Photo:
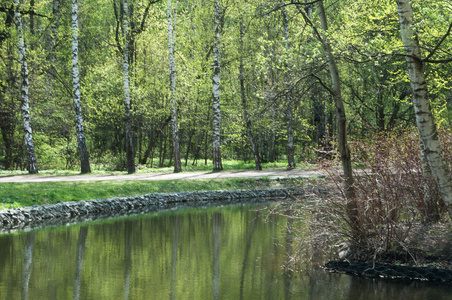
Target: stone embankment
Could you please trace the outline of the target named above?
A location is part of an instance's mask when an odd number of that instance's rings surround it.
[[[172,193],[156,193],[139,196],[127,197],[119,197],[101,200],[77,201],[35,206],[14,209],[0,210],[0,231],[6,232],[27,229],[31,229],[49,226],[62,225],[107,218],[112,217],[136,215],[157,211],[177,208],[214,206],[248,202],[260,202],[264,201],[285,199],[297,196],[303,196],[304,190],[300,188],[289,188],[283,189],[243,190],[211,191],[203,191]]]

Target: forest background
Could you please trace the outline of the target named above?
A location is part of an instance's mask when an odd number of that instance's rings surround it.
[[[0,0],[0,93],[1,167],[6,170],[29,169],[23,118],[23,59],[28,63],[29,112],[38,169],[80,169],[78,137],[74,119],[77,108],[74,104],[76,92],[74,77],[74,52],[78,54],[80,101],[89,162],[97,169],[134,171],[127,162],[153,167],[172,166],[176,160],[173,149],[179,146],[182,165],[213,164],[216,143],[221,147],[220,164],[213,169],[221,169],[221,158],[251,161],[257,163],[284,160],[290,168],[300,162],[317,159],[318,149],[335,150],[336,118],[334,92],[324,45],[327,40],[337,63],[347,119],[347,132],[357,150],[376,140],[376,134],[397,136],[416,131],[411,87],[407,71],[396,2],[387,0],[369,1],[323,1],[329,28],[322,27],[316,1],[222,0],[200,0],[158,1],[78,0],[78,27],[74,27],[74,1],[52,0],[9,1]],[[447,1],[411,1],[414,12],[414,27],[424,56],[435,62],[425,64],[425,72],[433,114],[440,129],[450,128],[452,98],[450,81],[452,69],[447,61],[451,54],[451,27],[452,5]],[[20,38],[24,41],[26,58],[20,56]],[[130,124],[130,146],[127,142],[127,124]],[[78,39],[78,49],[74,51],[74,34]],[[180,145],[174,144],[176,130]]]

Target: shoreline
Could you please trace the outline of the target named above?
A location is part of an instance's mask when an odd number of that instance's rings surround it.
[[[30,206],[21,208],[0,210],[0,233],[8,233],[42,228],[50,226],[59,226],[116,217],[145,214],[162,210],[212,206],[259,202],[286,199],[305,195],[304,188],[273,188],[275,189],[245,190],[225,190],[170,193],[155,193],[137,196],[79,201],[64,202],[52,204]]]

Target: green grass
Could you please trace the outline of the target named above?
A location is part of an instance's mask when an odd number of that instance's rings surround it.
[[[242,161],[236,160],[222,160],[223,170],[228,171],[236,171],[255,170],[255,166],[254,162],[250,162],[246,163]],[[186,166],[182,165],[182,169],[187,172],[206,171],[212,171],[213,167],[212,161],[208,161],[207,165],[205,165],[203,160],[198,163],[200,164],[194,166],[190,163]],[[141,165],[137,168],[137,173],[148,173],[152,172],[159,173],[168,173],[173,171],[173,167],[156,168],[152,168]],[[283,169],[287,168],[287,161],[277,161],[279,162],[263,163],[261,165],[264,170]],[[298,163],[297,166],[298,169],[308,169],[312,168],[312,165],[305,163]]]
[[[54,182],[24,183],[0,183],[0,209],[13,208],[35,205],[50,204],[60,202],[101,199],[123,196],[132,196],[158,192],[162,193],[188,191],[209,190],[223,190],[244,189],[267,188],[299,185],[303,181],[294,179],[271,180],[267,178],[259,179],[247,179],[228,178],[224,179],[192,180],[156,181],[125,181],[121,180],[109,181]]]
[[[237,160],[223,160],[222,162],[224,171],[238,171],[255,170],[254,162],[245,163],[245,162]],[[212,171],[213,167],[212,161],[209,160],[207,165],[204,164],[204,159],[198,163],[200,164],[194,166],[190,163],[186,166],[182,166],[183,171],[188,172],[205,172]],[[105,174],[127,174],[127,171],[115,171],[102,164],[91,163],[92,174],[102,175]],[[48,169],[39,171],[38,175],[55,176],[77,175],[80,174],[80,170],[69,170]],[[156,167],[150,168],[149,166],[139,165],[135,173],[173,173],[173,167],[164,167],[160,168]],[[277,161],[279,162],[266,163],[262,163],[263,170],[285,169],[287,166],[287,161]],[[0,175],[27,175],[29,172],[20,170],[10,171],[0,170]],[[312,168],[312,164],[304,163],[297,163],[297,169],[307,170]],[[159,163],[154,163],[155,167]]]

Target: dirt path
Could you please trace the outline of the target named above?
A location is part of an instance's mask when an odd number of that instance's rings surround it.
[[[258,178],[267,177],[272,179],[279,178],[304,178],[316,176],[321,176],[324,174],[319,170],[299,170],[297,169],[291,170],[279,169],[281,170],[245,171],[233,171],[211,172],[192,172],[170,173],[148,173],[126,174],[107,174],[97,175],[93,174],[79,175],[66,175],[62,176],[50,175],[0,175],[0,182],[47,182],[70,181],[91,181],[114,180],[181,180],[204,179],[235,178]]]

